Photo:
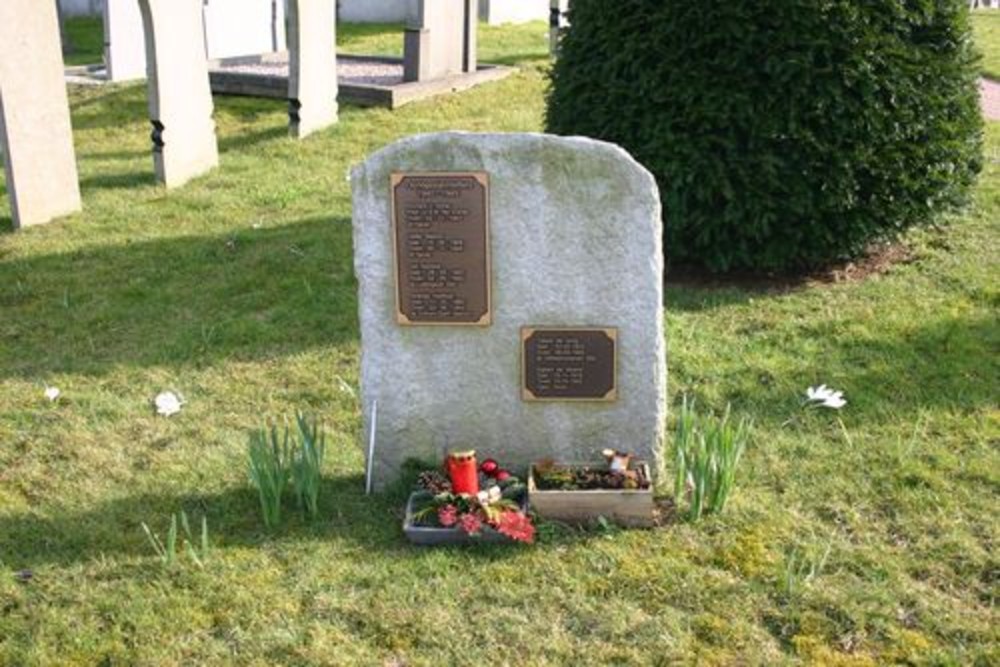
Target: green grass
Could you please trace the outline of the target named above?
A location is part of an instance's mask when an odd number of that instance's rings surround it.
[[[548,28],[543,20],[514,28],[480,25],[480,58],[485,61],[511,64],[531,59],[544,58],[548,52]],[[340,24],[337,30],[338,51],[343,53],[400,56],[403,52],[403,24]],[[98,63],[103,60],[103,26],[100,18],[75,17],[67,19],[66,28],[73,51],[65,57],[66,65],[74,65]]]
[[[179,190],[166,192],[153,183],[143,86],[73,90],[71,96],[85,211],[59,222],[0,235],[0,664],[644,664],[874,664],[878,663],[995,664],[1000,658],[997,610],[1000,462],[998,450],[998,233],[1000,229],[1000,123],[987,126],[987,163],[974,208],[944,228],[909,235],[913,260],[862,282],[804,286],[786,291],[668,285],[666,303],[671,405],[690,393],[701,405],[753,416],[756,430],[725,514],[651,531],[581,533],[547,526],[535,548],[418,549],[407,545],[400,531],[402,494],[363,497],[358,404],[346,385],[356,386],[359,347],[351,250],[349,166],[400,136],[442,129],[538,131],[543,123],[544,60],[536,60],[506,81],[392,112],[344,107],[340,124],[299,144],[286,138],[286,111],[280,102],[216,97],[222,167]],[[320,414],[328,430],[320,522],[293,517],[277,532],[264,531],[245,463],[247,434],[267,415],[292,415],[296,408]],[[141,529],[142,521],[161,531],[179,511],[207,519],[212,547],[204,567],[163,568]],[[488,31],[483,51],[513,58],[544,53],[541,29]],[[840,415],[799,410],[804,388],[821,381],[845,391],[849,403]],[[154,417],[151,397],[169,387],[188,400],[179,416]],[[42,398],[45,382],[63,389],[57,404]],[[10,230],[10,211],[1,193],[0,228]],[[27,584],[13,576],[23,568],[34,572]]]
[[[992,10],[981,10],[973,13],[972,17],[975,39],[978,47],[983,56],[982,65],[984,74],[994,80],[1000,81],[1000,11]]]
[[[64,55],[64,60],[67,65],[80,65],[98,63],[103,60],[103,27],[101,18],[83,17],[67,18],[65,29],[71,48],[70,53]]]

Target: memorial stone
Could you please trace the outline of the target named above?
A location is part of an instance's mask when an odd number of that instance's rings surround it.
[[[137,0],[105,0],[104,15],[104,52],[108,80],[117,82],[141,79],[146,76],[146,55],[142,17]]]
[[[335,22],[336,12],[335,0],[288,0],[289,83],[289,103],[290,135],[296,138],[302,138],[337,121],[338,107],[337,101],[338,87],[336,60]]]
[[[255,55],[285,50],[285,0],[204,0],[205,38],[208,58],[213,59]]]
[[[404,80],[409,81],[426,81],[477,70],[477,46],[478,0],[416,0],[416,13],[408,20],[404,41]]]
[[[1,0],[0,5],[0,150],[4,157],[7,190],[9,194],[14,227],[39,224],[80,209],[81,203],[68,100],[64,75],[58,18],[55,3],[36,0]]]
[[[148,100],[152,130],[154,164],[157,180],[169,187],[176,187],[218,165],[218,155],[213,110],[204,42],[197,37],[203,35],[202,0],[139,0],[144,26],[148,84]]]
[[[434,462],[446,449],[476,449],[517,467],[548,457],[569,462],[591,460],[604,448],[626,450],[656,465],[664,432],[666,376],[662,299],[663,266],[659,196],[654,178],[622,149],[600,141],[532,134],[472,134],[451,132],[407,138],[379,151],[352,172],[355,270],[358,278],[362,357],[361,388],[367,430],[372,428],[371,407],[376,402],[374,473],[377,486],[392,480],[408,457]]]

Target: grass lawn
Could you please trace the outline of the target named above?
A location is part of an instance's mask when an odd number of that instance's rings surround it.
[[[102,62],[103,56],[103,27],[101,18],[85,17],[66,18],[65,31],[71,47],[70,53],[64,55],[64,60],[67,65],[82,65]]]
[[[947,227],[910,234],[911,261],[862,282],[805,286],[787,291],[667,286],[670,403],[686,392],[706,405],[752,415],[758,427],[725,515],[650,531],[579,532],[546,526],[536,547],[432,550],[409,547],[400,531],[402,492],[364,498],[356,397],[359,346],[351,246],[349,166],[405,134],[447,129],[533,131],[542,128],[546,41],[540,24],[484,32],[483,52],[524,64],[515,77],[458,95],[389,111],[344,107],[340,124],[300,144],[287,139],[285,105],[277,101],[215,98],[222,166],[169,194],[153,183],[144,86],[77,89],[70,93],[85,211],[61,221],[12,234],[5,187],[0,179],[0,471],[0,664],[667,664],[680,661],[704,664],[995,664],[1000,661],[998,540],[1000,340],[997,318],[1000,245],[1000,124],[988,125],[986,165],[974,207]],[[290,414],[297,408],[321,414],[331,432],[320,523],[292,519],[272,534],[263,529],[245,468],[246,434],[268,415]],[[162,534],[173,511],[207,517],[213,548],[204,569],[161,566],[140,529],[143,521]],[[844,391],[849,402],[840,414],[801,411],[804,388],[822,381]],[[162,389],[178,390],[188,401],[179,416],[154,417],[149,400]],[[396,49],[398,35],[375,29],[348,41]],[[56,403],[42,398],[46,383],[64,392]]]
[[[992,10],[973,11],[972,20],[976,42],[979,49],[983,56],[982,65],[984,74],[994,80],[1000,81],[1000,11]]]

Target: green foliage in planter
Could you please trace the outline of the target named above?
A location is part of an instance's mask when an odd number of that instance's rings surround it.
[[[797,270],[856,255],[873,241],[890,237],[913,225],[933,221],[940,213],[963,202],[980,168],[982,127],[976,85],[977,67],[964,0],[893,1],[889,0],[742,0],[708,3],[679,0],[621,0],[610,12],[606,0],[574,0],[559,59],[553,67],[546,122],[550,132],[592,136],[621,144],[657,176],[664,205],[665,250],[671,261],[703,265],[713,270]]]

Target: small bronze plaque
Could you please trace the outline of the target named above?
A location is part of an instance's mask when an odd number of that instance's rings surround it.
[[[394,173],[391,177],[393,234],[396,260],[397,322],[407,325],[470,325],[487,326],[491,324],[490,282],[489,199],[488,175],[480,172],[458,173]]]
[[[570,400],[613,401],[617,399],[617,328],[536,328],[526,327],[521,329],[523,382],[522,398],[527,401],[550,400]]]

